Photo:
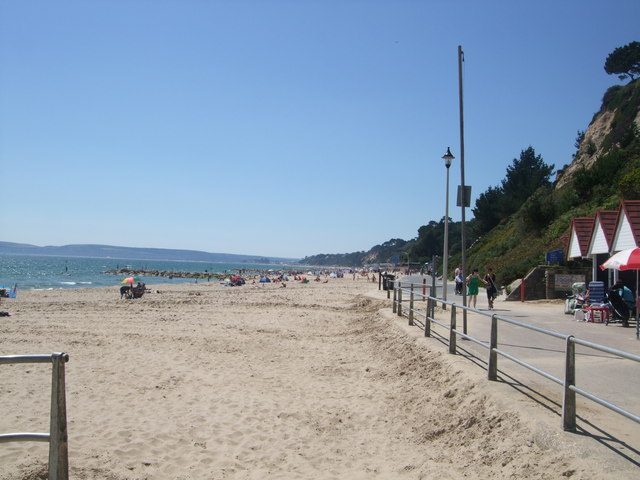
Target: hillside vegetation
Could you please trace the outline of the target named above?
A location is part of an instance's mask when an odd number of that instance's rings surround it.
[[[492,266],[503,285],[523,276],[533,267],[545,262],[545,252],[567,247],[570,221],[575,216],[593,216],[598,209],[617,209],[621,199],[632,200],[640,198],[640,82],[634,80],[623,86],[617,85],[609,88],[603,96],[601,109],[593,118],[587,131],[578,133],[573,161],[556,172],[555,182],[549,179],[553,166],[547,165],[531,146],[522,151],[519,159],[514,160],[500,186],[491,187],[479,196],[472,210],[475,218],[466,223],[467,255],[467,270]],[[364,252],[306,257],[302,262],[307,264],[356,266],[389,262],[394,258],[404,262],[430,262],[434,256],[442,258],[444,227],[444,218],[419,228],[417,237],[408,241],[393,239]],[[449,225],[450,278],[461,257],[460,222]]]

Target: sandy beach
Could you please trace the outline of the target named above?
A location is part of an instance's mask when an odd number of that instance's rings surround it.
[[[5,301],[0,309],[15,313],[0,319],[0,355],[47,354],[64,350],[71,358],[66,366],[70,477],[76,479],[398,479],[514,479],[637,479],[638,468],[600,453],[590,440],[562,432],[556,418],[542,411],[539,417],[519,413],[486,381],[482,371],[469,369],[466,360],[447,354],[443,346],[409,334],[388,313],[389,302],[375,284],[349,277],[305,284],[290,281],[284,289],[277,283],[226,287],[212,283],[148,286],[152,291],[135,300],[120,299],[118,287],[19,292],[18,298]],[[48,432],[51,374],[48,365],[0,365],[0,432]],[[0,444],[0,479],[46,479],[47,443]]]

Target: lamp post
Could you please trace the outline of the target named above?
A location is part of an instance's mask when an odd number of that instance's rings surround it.
[[[464,53],[460,44],[458,47],[458,73],[459,95],[460,129],[460,155],[461,183],[459,191],[460,204],[461,208],[461,256],[463,275],[467,276],[466,251],[465,228],[465,208],[469,199],[465,182],[465,170],[464,161],[465,157],[464,142],[464,126],[463,103],[463,89],[462,66],[464,59]],[[467,335],[467,310],[463,308],[463,333]],[[467,307],[467,289],[463,287],[463,306]]]
[[[449,203],[448,201],[449,197],[449,171],[452,161],[455,157],[451,154],[449,146],[446,153],[442,158],[445,162],[446,172],[446,185],[445,208],[444,236],[443,257],[443,270],[442,274],[443,282],[443,300],[447,301],[447,284],[448,262],[448,248],[449,244],[448,237]],[[443,302],[443,309],[446,309],[446,304]]]

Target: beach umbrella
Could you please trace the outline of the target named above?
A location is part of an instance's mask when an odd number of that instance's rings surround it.
[[[640,270],[640,247],[636,247],[621,251],[617,253],[604,262],[601,266],[602,269],[631,270]]]
[[[615,254],[607,260],[601,265],[601,269],[613,269],[621,271],[630,270],[636,270],[636,337],[640,339],[639,312],[640,311],[638,294],[639,290],[638,279],[639,281],[640,263],[640,247],[635,247],[629,249],[623,250]]]
[[[128,283],[132,284],[136,282],[140,282],[141,280],[139,277],[135,276],[131,276],[122,280],[121,283],[124,284]]]

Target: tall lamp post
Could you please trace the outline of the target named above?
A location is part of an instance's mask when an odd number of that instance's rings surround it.
[[[445,162],[446,172],[446,186],[445,209],[444,235],[443,258],[443,270],[442,274],[443,282],[443,300],[447,301],[447,285],[448,263],[448,248],[449,244],[448,237],[449,203],[449,171],[452,161],[455,157],[451,154],[449,146],[446,153],[442,158]],[[443,309],[446,309],[446,303],[443,303]]]
[[[460,129],[460,155],[461,183],[458,196],[461,209],[461,258],[463,275],[467,277],[466,251],[465,228],[465,209],[470,199],[470,193],[465,184],[465,169],[464,162],[465,158],[464,141],[464,126],[463,103],[463,89],[462,66],[464,59],[464,53],[460,44],[458,47],[458,73],[459,95]],[[463,308],[463,333],[467,335],[467,310]],[[463,306],[467,307],[467,289],[463,287]]]

